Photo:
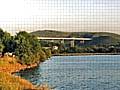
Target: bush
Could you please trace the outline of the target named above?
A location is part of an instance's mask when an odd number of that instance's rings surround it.
[[[51,50],[49,49],[42,49],[45,53],[47,58],[50,58],[51,56]]]
[[[44,60],[47,59],[47,57],[44,51],[42,50],[41,49],[39,54],[40,56],[40,61],[42,62],[46,61]]]
[[[34,36],[31,35],[26,32],[20,32],[16,35],[15,39],[16,43],[15,55],[16,54],[23,64],[30,64],[46,61],[44,60],[51,56],[51,54],[50,50],[42,50],[39,40]]]

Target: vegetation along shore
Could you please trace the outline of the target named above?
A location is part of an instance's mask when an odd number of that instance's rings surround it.
[[[80,56],[93,55],[120,55],[120,53],[65,53],[59,54],[61,53],[57,54],[53,54],[53,56]]]
[[[83,41],[78,40],[74,40],[74,47],[71,47],[71,44],[72,40],[41,40],[41,42],[40,42],[42,47],[48,47],[50,48],[54,46],[58,46],[58,49],[56,50],[53,49],[52,52],[54,54],[59,54],[57,55],[66,53],[70,54],[71,53],[94,53],[92,54],[101,53],[99,54],[104,53],[112,53],[110,54],[116,53],[114,54],[120,53],[120,35],[118,34],[106,32],[65,32],[49,30],[37,30],[39,31],[31,32],[31,34],[39,37],[44,37],[61,38],[89,38],[92,40],[81,42]]]
[[[0,90],[21,90],[28,89],[28,90],[32,89],[45,90],[49,90],[49,87],[45,85],[39,87],[32,85],[29,81],[25,80],[20,77],[14,75],[13,73],[15,72],[19,72],[20,70],[24,70],[28,68],[32,68],[37,66],[42,62],[43,62],[52,56],[52,55],[56,56],[67,56],[86,55],[116,55],[120,54],[120,35],[115,34],[111,33],[99,32],[101,33],[93,32],[95,33],[85,32],[71,32],[73,33],[68,32],[48,31],[47,30],[43,31],[39,31],[31,33],[28,33],[24,31],[22,31],[13,36],[9,35],[11,34],[7,32],[4,32],[1,28],[0,30],[0,57],[1,55],[0,62],[0,79],[1,77],[0,84]],[[74,47],[71,47],[71,41],[67,40],[64,40],[64,42],[61,42],[61,40],[38,40],[38,37],[46,37],[58,37],[73,38],[71,37],[80,38],[91,38],[91,40],[90,41],[82,42],[77,40],[73,43],[75,44]]]
[[[46,60],[47,60],[47,58],[51,57],[51,51],[48,49],[42,49],[42,48],[39,41],[34,35],[30,35],[29,33],[23,31],[18,33],[14,36],[11,36],[9,33],[5,32],[1,29],[0,30],[0,50],[1,54],[0,61],[0,90],[49,90],[49,88],[45,85],[40,85],[39,87],[32,85],[33,84],[26,80],[25,80],[20,77],[16,76],[13,74],[11,73],[18,72],[21,70],[25,70],[24,69],[36,67],[38,64]],[[12,54],[9,57],[8,53]]]

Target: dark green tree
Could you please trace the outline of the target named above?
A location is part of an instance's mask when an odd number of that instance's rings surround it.
[[[5,47],[1,42],[0,44],[0,52],[4,52],[3,51]]]

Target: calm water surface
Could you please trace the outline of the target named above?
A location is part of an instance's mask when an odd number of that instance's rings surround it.
[[[33,84],[38,85],[46,83],[49,84],[50,87],[54,88],[54,90],[120,90],[120,55],[94,55],[92,56],[57,56],[53,57],[49,60],[43,63],[37,68],[30,70],[23,71],[19,73],[19,75],[28,80],[32,82]]]

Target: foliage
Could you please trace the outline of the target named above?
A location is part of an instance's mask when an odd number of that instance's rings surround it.
[[[0,52],[3,52],[4,48],[4,46],[1,42],[0,44]]]
[[[43,49],[45,48],[41,49],[45,52],[47,58],[50,58],[51,56],[51,50],[49,49]]]
[[[10,52],[14,53],[19,60],[22,64],[30,64],[37,63],[43,61],[49,57],[51,56],[51,54],[49,50],[42,50],[39,40],[35,37],[37,36],[31,35],[28,33],[24,31],[17,33],[17,35],[13,36],[12,37],[9,33],[5,32],[1,29],[0,30],[0,52],[4,53],[6,52]]]
[[[28,34],[30,33],[24,32],[20,32],[16,35],[15,39],[16,43],[16,48],[15,53],[22,62],[24,64],[30,64],[43,61],[47,58],[46,55],[46,54],[42,49],[40,43],[35,36]]]
[[[36,32],[30,34],[24,31],[17,33],[17,35],[13,36],[12,37],[9,33],[5,32],[1,29],[0,30],[0,52],[4,53],[6,52],[10,52],[14,53],[19,60],[22,64],[30,64],[42,62],[48,58],[51,57],[51,52],[52,54],[63,53],[120,53],[120,35],[115,34],[111,33],[99,32],[100,33],[96,32],[92,33],[88,32],[68,32],[46,31],[38,31],[37,33],[38,37],[40,35],[45,36],[62,37],[83,37],[92,38],[92,40],[83,44],[82,45],[79,41],[75,41],[75,47],[70,47],[70,45],[69,41],[65,41],[64,44],[59,41],[52,42],[46,41],[39,41],[36,36]],[[53,46],[57,46],[59,47],[58,50],[56,50],[52,49]],[[44,47],[51,47],[51,51],[50,49],[41,48]]]

